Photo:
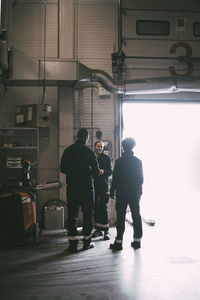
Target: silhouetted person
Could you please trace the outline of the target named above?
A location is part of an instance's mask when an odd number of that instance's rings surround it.
[[[109,178],[112,174],[111,163],[109,156],[103,153],[103,142],[101,141],[96,141],[94,145],[94,150],[96,154],[98,161],[100,169],[100,174],[95,180],[95,206],[94,213],[95,227],[95,231],[92,235],[92,237],[96,237],[103,236],[103,231],[104,233],[104,240],[108,240],[110,239],[109,228],[108,211],[107,207],[109,199]]]
[[[89,136],[87,129],[81,128],[78,132],[77,141],[64,150],[61,160],[60,167],[60,171],[66,175],[67,191],[68,222],[68,230],[69,250],[73,252],[77,251],[78,244],[77,233],[77,223],[79,211],[80,207],[81,207],[83,215],[83,250],[86,250],[95,246],[91,240],[91,236],[93,225],[94,199],[94,184],[93,179],[100,174],[100,172],[96,156],[93,150],[86,146],[87,141]]]
[[[133,237],[133,241],[130,245],[135,249],[141,248],[142,228],[142,224],[140,212],[140,198],[142,194],[143,176],[143,172],[142,163],[134,154],[132,150],[136,143],[134,139],[130,138],[127,138],[122,141],[123,152],[121,157],[116,160],[113,172],[113,177],[110,192],[110,197],[113,198],[116,191],[116,201],[117,223],[116,227],[117,231],[117,235],[113,244],[110,244],[110,248],[114,250],[122,250],[123,236],[125,229],[125,223],[126,211],[128,204],[131,210],[133,221],[133,226],[134,232]]]

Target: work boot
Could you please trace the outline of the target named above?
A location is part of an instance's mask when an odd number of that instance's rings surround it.
[[[113,242],[115,243],[111,244],[110,245],[110,249],[114,250],[119,251],[123,249],[122,244],[122,243]]]
[[[83,248],[81,249],[86,250],[87,250],[95,247],[95,243],[91,240],[91,238],[87,239],[83,239]]]
[[[72,253],[73,253],[77,252],[78,244],[78,240],[69,240],[69,245],[68,250]]]
[[[110,240],[110,233],[107,231],[105,231],[104,234],[104,238],[102,239],[106,240]]]
[[[92,237],[94,238],[98,237],[103,236],[103,234],[101,230],[98,229],[96,230],[92,233]]]
[[[135,250],[141,248],[141,243],[139,241],[135,241],[131,243],[131,248],[132,246]]]

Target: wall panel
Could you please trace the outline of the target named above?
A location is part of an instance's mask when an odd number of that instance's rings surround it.
[[[77,45],[78,59],[83,62],[90,67],[95,68],[99,68],[103,70],[107,69],[111,75],[111,55],[116,47],[116,37],[117,33],[116,28],[116,1],[101,1],[79,1],[77,12],[78,17],[77,22]]]
[[[46,34],[45,31],[45,8],[44,4],[34,3],[17,3],[13,8],[13,33],[12,31],[13,46],[18,49],[34,57],[44,57],[44,46],[46,49],[45,57],[51,57],[55,58],[58,57],[58,8],[57,4],[53,3],[46,5]]]
[[[58,171],[59,173],[58,164],[59,160],[58,153],[58,119],[57,96],[57,87],[47,87],[46,90],[46,96],[44,102],[52,106],[52,119],[50,124],[50,128],[40,128],[40,143],[39,154],[40,158],[38,183],[43,184],[50,181],[58,181]],[[42,97],[42,87],[8,87],[6,91],[1,90],[0,107],[0,127],[15,127],[15,106],[32,104],[41,103]],[[41,191],[38,193],[40,201],[39,200],[38,204],[39,211],[45,201],[52,199],[58,198],[58,191],[49,192]],[[40,214],[38,217],[40,218]]]

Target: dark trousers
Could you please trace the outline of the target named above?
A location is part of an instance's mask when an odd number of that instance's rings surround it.
[[[109,227],[108,214],[107,204],[108,204],[109,197],[107,193],[98,189],[95,189],[95,207],[94,212],[95,228],[104,231],[108,231]]]
[[[139,203],[140,199],[131,197],[129,196],[119,196],[118,194],[116,201],[117,222],[116,229],[117,227],[117,235],[116,239],[119,240],[123,240],[123,236],[125,229],[125,220],[127,208],[128,204],[131,210],[133,222],[133,230],[134,230],[133,234],[133,238],[137,239],[141,238],[143,233],[142,228],[142,222],[140,212],[140,205]]]
[[[77,186],[75,187],[68,185],[67,190],[67,197],[68,219],[68,236],[71,237],[75,237],[77,234],[77,226],[78,216],[80,208],[81,208],[83,216],[83,236],[85,236],[89,237],[91,234],[93,228],[93,224],[94,202],[94,190],[91,188],[86,189]]]

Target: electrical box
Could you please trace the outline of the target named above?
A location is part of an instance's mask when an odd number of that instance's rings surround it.
[[[64,229],[64,207],[56,206],[51,206],[47,207],[44,207],[44,226],[45,230],[51,230]]]
[[[49,127],[51,118],[51,105],[47,104],[32,104],[28,105],[24,105],[16,106],[15,109],[15,126],[18,127]]]

